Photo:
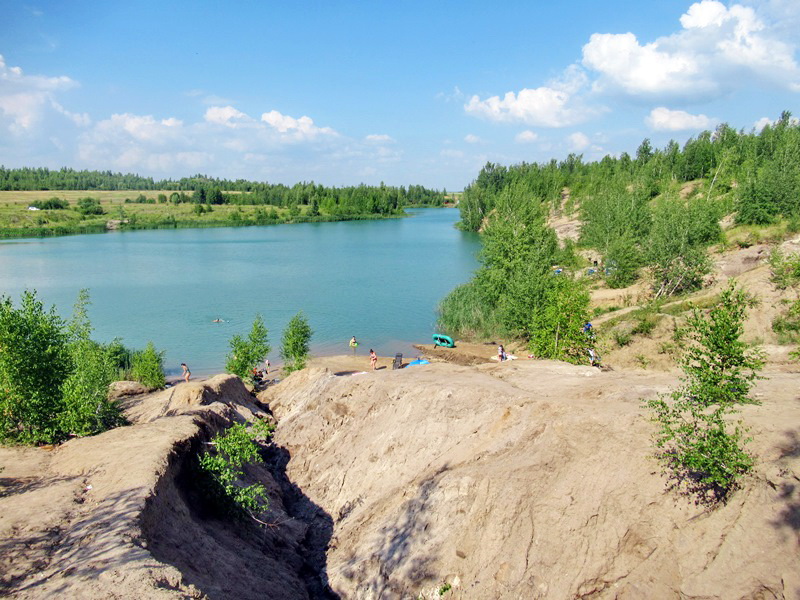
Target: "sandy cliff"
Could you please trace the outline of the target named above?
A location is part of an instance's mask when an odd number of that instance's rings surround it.
[[[346,598],[435,597],[443,583],[452,584],[452,598],[800,598],[800,406],[794,374],[776,373],[757,387],[765,405],[747,407],[743,415],[755,439],[752,448],[760,460],[755,473],[727,505],[712,512],[669,490],[649,450],[650,424],[643,418],[639,400],[665,390],[675,381],[674,374],[610,373],[552,362],[519,361],[471,368],[442,364],[371,375],[338,378],[323,370],[294,374],[266,398],[280,422],[276,442],[292,454],[286,473],[315,502],[334,518],[333,532],[327,557],[327,574],[332,588]]]
[[[279,422],[273,446],[266,453],[267,466],[251,469],[249,475],[265,483],[272,497],[271,527],[264,529],[217,520],[206,509],[191,479],[190,464],[213,432],[234,421],[265,415],[237,379],[225,376],[156,393],[121,400],[133,424],[90,438],[71,441],[54,450],[0,448],[0,592],[14,598],[419,598],[800,598],[800,405],[796,373],[773,371],[755,390],[763,405],[746,407],[742,416],[752,429],[757,468],[727,505],[711,511],[669,487],[650,454],[651,425],[643,417],[639,401],[675,385],[675,372],[601,371],[554,362],[521,360],[468,367],[444,363],[342,376],[320,367],[296,373],[261,395]]]

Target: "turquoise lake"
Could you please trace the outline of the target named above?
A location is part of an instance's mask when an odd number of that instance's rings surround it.
[[[47,307],[54,305],[61,316],[69,317],[80,288],[89,288],[92,302],[89,312],[97,341],[107,341],[119,336],[128,347],[141,348],[151,339],[164,352],[167,373],[178,373],[180,363],[185,361],[196,375],[222,372],[229,338],[235,333],[247,334],[256,312],[262,315],[270,332],[271,362],[279,362],[280,335],[289,319],[302,309],[313,329],[312,354],[341,354],[349,351],[347,344],[353,334],[359,339],[359,355],[373,347],[379,355],[414,354],[412,343],[429,343],[435,327],[437,304],[450,290],[469,279],[477,266],[478,236],[454,229],[460,213],[455,209],[415,209],[404,219],[229,228],[157,230],[18,240],[0,242],[0,293],[18,302],[21,291],[34,288]]]

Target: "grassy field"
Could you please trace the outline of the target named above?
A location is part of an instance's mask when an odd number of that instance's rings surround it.
[[[301,207],[300,214],[292,215],[288,209],[270,206],[226,205],[214,205],[210,212],[198,213],[199,205],[188,203],[177,204],[157,202],[159,194],[169,197],[172,191],[143,191],[133,190],[111,191],[0,191],[0,238],[63,235],[79,233],[101,232],[111,229],[137,229],[263,225],[294,222],[342,220],[341,216],[322,215],[315,217],[307,217],[308,207]],[[98,200],[105,213],[101,215],[82,215],[77,208],[77,200],[89,197]],[[52,198],[67,200],[70,205],[67,209],[31,211],[27,208],[35,202],[48,200]],[[132,202],[141,194],[156,201],[152,203],[138,203]],[[378,214],[354,218],[381,218]],[[210,208],[203,205],[203,210]]]

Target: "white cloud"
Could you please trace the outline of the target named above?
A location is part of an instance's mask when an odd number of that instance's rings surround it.
[[[569,106],[570,95],[563,91],[547,87],[542,87],[534,89],[521,89],[518,94],[508,91],[502,99],[498,96],[492,96],[482,101],[477,95],[472,96],[464,108],[468,114],[485,118],[491,121],[504,122],[518,122],[545,127],[562,127],[573,124],[583,119],[581,113]]]
[[[204,116],[205,121],[233,128],[242,122],[252,121],[252,119],[244,113],[231,106],[215,106],[207,109]]]
[[[546,85],[533,89],[524,88],[517,93],[511,91],[506,93],[502,99],[498,95],[481,100],[478,95],[473,95],[464,106],[465,113],[497,122],[522,123],[535,126],[558,128],[572,125],[582,122],[605,110],[599,107],[589,107],[584,104],[580,93],[586,86],[588,80],[585,71],[575,64],[566,69],[560,77],[551,81]]]
[[[11,67],[7,65],[2,55],[0,55],[0,118],[0,128],[4,123],[12,134],[19,135],[27,133],[40,123],[50,110],[62,115],[79,124],[83,120],[83,116],[70,113],[55,101],[55,93],[76,87],[78,83],[66,76],[51,77],[32,75],[25,75],[20,67]]]
[[[83,127],[87,126],[91,124],[91,117],[86,113],[74,113],[67,110],[57,102],[55,100],[51,99],[50,103],[53,109],[57,112],[65,116],[71,120],[77,125]]]
[[[583,49],[583,65],[598,72],[605,77],[595,84],[595,89],[602,90],[605,85],[612,84],[631,94],[657,94],[665,92],[687,92],[699,86],[705,89],[709,87],[709,82],[697,81],[697,75],[700,71],[700,66],[694,57],[685,53],[672,53],[661,51],[656,43],[640,45],[634,34],[604,34],[594,33]]]
[[[665,131],[696,130],[709,128],[717,122],[703,114],[697,115],[693,115],[684,111],[678,110],[673,110],[663,107],[654,108],[644,122],[654,130]]]
[[[529,143],[533,142],[537,140],[539,136],[534,131],[526,130],[519,133],[515,136],[515,141],[519,143]]]
[[[464,137],[464,141],[468,143],[473,144],[481,142],[481,138],[473,134],[468,134]]]
[[[800,90],[800,67],[794,57],[796,50],[796,33],[793,37],[761,19],[754,8],[738,4],[727,6],[716,0],[703,0],[692,5],[680,19],[682,29],[671,35],[643,44],[631,32],[619,34],[595,33],[583,48],[582,64],[599,75],[593,86],[595,91],[614,91],[635,96],[655,98],[710,99],[757,81],[765,82],[796,91]]]
[[[285,138],[298,141],[307,140],[312,140],[320,136],[338,136],[337,132],[329,127],[317,127],[309,116],[303,116],[297,119],[287,115],[282,114],[275,109],[267,113],[263,113],[261,117],[261,121],[266,123],[274,129],[284,135]]]
[[[392,137],[386,134],[370,134],[364,137],[367,142],[382,143],[393,143],[396,141]]]
[[[569,135],[567,139],[569,144],[570,150],[575,151],[582,151],[590,146],[590,140],[584,133],[580,132],[576,132]]]

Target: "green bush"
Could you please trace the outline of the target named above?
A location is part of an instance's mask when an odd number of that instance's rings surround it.
[[[80,214],[84,216],[95,215],[103,215],[105,213],[98,199],[90,198],[82,198],[77,201],[77,209]]]
[[[744,437],[744,429],[737,422],[730,431],[729,417],[738,412],[737,405],[757,402],[748,395],[764,363],[761,351],[748,348],[741,338],[745,314],[750,301],[743,291],[732,285],[720,295],[720,303],[709,311],[707,316],[696,309],[689,321],[689,335],[693,342],[680,362],[684,372],[683,385],[671,393],[646,402],[653,420],[659,427],[654,439],[661,460],[674,477],[690,484],[690,489],[709,502],[724,500],[753,465],[753,458],[741,447],[749,440]]]
[[[282,342],[280,353],[285,362],[284,370],[288,373],[305,368],[309,355],[309,344],[313,332],[303,314],[299,312],[289,322],[283,333]]]
[[[226,366],[227,371],[245,380],[249,378],[253,369],[257,367],[258,363],[266,357],[271,348],[268,342],[268,331],[265,326],[261,315],[256,315],[250,332],[247,339],[236,333],[229,341],[231,352],[227,355]]]
[[[150,388],[163,388],[166,382],[163,367],[163,357],[164,353],[157,350],[152,342],[148,342],[144,350],[134,353],[132,357],[131,366],[131,376],[133,380],[137,381]]]
[[[92,329],[87,312],[90,302],[88,290],[81,289],[75,305],[72,318],[67,327],[69,338],[68,348],[72,358],[73,370],[66,379],[62,388],[64,407],[64,411],[60,418],[63,430],[71,435],[83,436],[92,435],[122,424],[124,420],[116,404],[108,400],[108,389],[118,372],[109,348],[90,339]]]
[[[269,503],[265,488],[260,484],[245,485],[244,465],[260,462],[258,439],[268,441],[275,427],[264,421],[257,421],[249,428],[242,424],[236,424],[214,437],[211,441],[212,450],[204,453],[198,458],[201,471],[208,479],[207,489],[211,500],[224,512],[240,516],[247,515],[254,518],[268,508]]]
[[[14,308],[9,297],[0,300],[0,440],[15,443],[57,443],[72,435],[82,436],[94,434],[123,423],[124,419],[115,403],[108,400],[108,387],[118,372],[115,351],[90,339],[91,329],[86,310],[89,303],[88,291],[81,289],[71,322],[66,323],[51,309],[49,313],[44,311],[34,292],[24,292],[19,310]]]
[[[631,332],[623,329],[617,329],[613,331],[612,336],[619,347],[623,347],[627,345],[631,342],[632,338]]]
[[[0,296],[0,441],[29,444],[54,443],[63,440],[65,435],[61,427],[60,418],[64,411],[62,386],[72,370],[72,362],[67,344],[68,340],[63,320],[52,309],[47,313],[33,291],[22,293],[20,308],[14,307],[10,298]]]
[[[41,201],[34,201],[31,205],[37,208],[44,210],[61,210],[69,208],[69,203],[66,199],[61,199],[54,197],[49,199]]]
[[[659,318],[653,314],[647,313],[639,317],[631,331],[631,334],[649,336],[658,324]]]

